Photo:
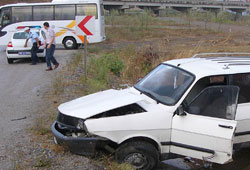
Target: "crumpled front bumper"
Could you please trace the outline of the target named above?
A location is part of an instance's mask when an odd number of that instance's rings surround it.
[[[100,149],[104,147],[108,142],[108,140],[104,138],[100,137],[73,137],[65,136],[61,131],[60,133],[60,128],[58,128],[58,123],[55,121],[52,126],[51,128],[52,132],[56,139],[58,144],[62,145],[66,145],[71,152],[77,154],[85,156],[94,156],[96,152],[97,149]]]

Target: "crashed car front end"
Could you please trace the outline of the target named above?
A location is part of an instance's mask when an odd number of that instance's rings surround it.
[[[103,149],[112,148],[117,144],[105,136],[99,135],[97,131],[105,130],[105,127],[101,127],[96,131],[92,129],[88,129],[87,123],[92,121],[114,117],[118,117],[132,114],[145,112],[145,110],[135,103],[141,101],[141,97],[132,93],[130,89],[124,90],[115,90],[111,89],[86,96],[76,99],[66,103],[61,104],[58,108],[59,112],[57,119],[52,126],[52,132],[55,137],[55,142],[59,144],[66,145],[71,152],[82,155],[87,156],[92,156],[95,154],[95,150]],[[110,124],[100,123],[97,125],[104,126],[110,126]]]
[[[98,149],[105,148],[103,147],[109,143],[109,142],[110,141],[105,138],[101,137],[88,133],[87,129],[84,123],[85,120],[79,118],[73,117],[59,113],[57,120],[53,123],[52,128],[52,132],[55,138],[55,142],[61,145],[68,147],[68,149],[72,152],[76,154],[87,156],[93,156],[95,155],[95,151]]]

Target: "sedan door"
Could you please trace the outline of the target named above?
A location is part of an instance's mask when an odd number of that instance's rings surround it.
[[[211,162],[222,164],[226,163],[232,160],[233,139],[236,126],[235,116],[238,98],[239,88],[235,86],[213,86],[205,89],[196,97],[193,100],[189,105],[185,107],[183,112],[179,112],[173,116],[171,137],[170,148],[170,152],[173,153],[185,156],[189,156],[194,158],[201,159]]]

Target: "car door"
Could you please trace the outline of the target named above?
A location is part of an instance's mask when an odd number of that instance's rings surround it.
[[[235,135],[235,141],[234,139],[235,148],[242,147],[249,147],[250,145],[250,73],[243,73],[239,74],[235,74],[230,76],[230,81],[232,85],[239,86],[240,90],[239,95],[238,105],[237,109],[236,116],[235,120],[237,121],[237,127]]]
[[[223,164],[232,160],[232,156],[233,140],[234,134],[236,127],[235,115],[237,103],[238,98],[239,88],[235,86],[212,86],[205,89],[196,97],[193,100],[189,105],[184,108],[184,111],[174,115],[172,121],[172,126],[170,148],[170,152],[176,154],[193,157],[193,158],[202,159],[207,161],[216,163]]]

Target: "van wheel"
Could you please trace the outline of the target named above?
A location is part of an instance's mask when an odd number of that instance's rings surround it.
[[[12,64],[14,60],[10,58],[7,58],[7,60],[8,64]]]
[[[77,48],[77,44],[76,40],[72,37],[66,37],[63,42],[64,48],[69,49],[76,49]]]
[[[115,154],[116,160],[120,163],[127,163],[132,165],[135,169],[144,170],[150,170],[155,168],[158,164],[159,158],[159,154],[156,148],[151,144],[147,142],[141,141],[132,141],[134,142],[129,142],[124,144],[120,146],[116,152],[116,156]]]

